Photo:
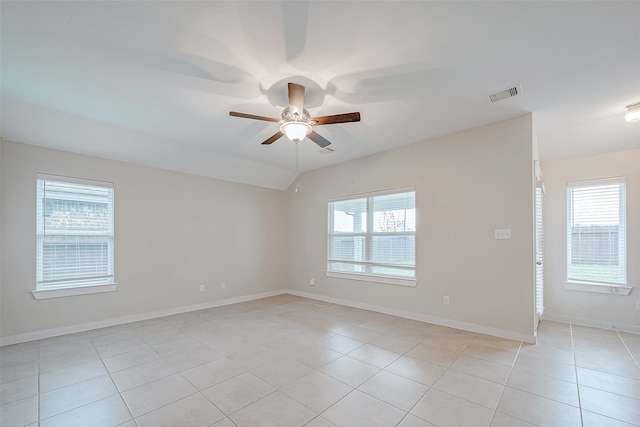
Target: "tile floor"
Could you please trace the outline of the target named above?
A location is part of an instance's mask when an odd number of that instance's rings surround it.
[[[120,426],[125,427],[168,426],[313,426],[403,426],[582,426],[595,427],[640,425],[640,335],[548,322],[541,323],[538,345],[530,345],[342,306],[286,295],[0,348],[1,426]]]

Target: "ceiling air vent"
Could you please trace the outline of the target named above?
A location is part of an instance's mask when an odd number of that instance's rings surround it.
[[[516,85],[511,87],[498,91],[489,95],[489,100],[493,103],[521,94],[522,92],[520,85]]]

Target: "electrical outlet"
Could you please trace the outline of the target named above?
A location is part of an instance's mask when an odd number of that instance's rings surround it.
[[[313,278],[312,277],[309,281],[309,285],[311,286],[315,286],[315,279]]]
[[[206,285],[202,284],[199,289],[200,289],[200,292],[205,292],[206,287],[204,286]]]
[[[226,285],[223,281],[221,284],[221,289],[225,289],[226,287]]]
[[[443,304],[448,306],[450,305],[450,301],[449,296],[444,296],[443,299]]]

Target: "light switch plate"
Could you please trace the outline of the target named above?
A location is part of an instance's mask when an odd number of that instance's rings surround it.
[[[511,239],[511,229],[495,229],[494,232],[494,238],[497,240],[502,240]]]

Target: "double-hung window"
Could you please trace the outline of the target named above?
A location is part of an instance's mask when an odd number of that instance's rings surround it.
[[[112,289],[96,290],[101,287],[114,285],[114,193],[113,184],[66,177],[38,174],[37,185],[37,212],[36,231],[37,239],[36,262],[36,298],[42,298],[49,291],[58,291],[68,289],[95,288],[89,291],[72,293],[93,293]],[[49,296],[61,296],[66,294],[54,293]]]
[[[625,182],[623,177],[591,181],[574,182],[567,185],[567,279],[568,285],[587,285],[583,290],[614,292],[627,287],[626,274],[626,233]]]
[[[415,254],[416,222],[415,191],[412,187],[399,190],[372,193],[329,200],[328,206],[328,249],[327,276],[351,278],[386,283],[415,286],[416,272]]]

